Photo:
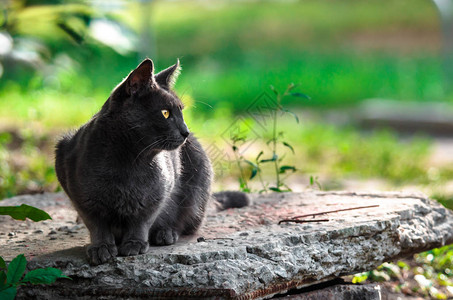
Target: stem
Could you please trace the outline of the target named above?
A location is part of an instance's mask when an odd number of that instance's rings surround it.
[[[235,159],[237,163],[238,167],[240,171],[240,174],[241,178],[245,185],[245,187],[248,191],[249,188],[248,187],[247,181],[245,179],[243,172],[243,170],[240,163],[240,157],[238,157],[237,150],[234,150]]]
[[[259,163],[257,159],[256,162],[256,163],[258,167],[258,175],[259,179],[264,191],[266,191],[266,187],[263,180],[261,173],[261,168]]]
[[[281,98],[281,97],[280,93],[277,97],[277,101],[278,105],[276,110],[274,112],[273,134],[273,157],[276,157],[277,139],[277,117],[280,106]],[[276,176],[276,188],[280,188],[280,180],[279,171],[278,158],[274,161]]]

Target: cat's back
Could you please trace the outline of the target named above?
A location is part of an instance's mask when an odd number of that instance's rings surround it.
[[[67,193],[70,194],[68,187],[68,179],[76,169],[83,154],[86,150],[86,146],[93,126],[93,119],[91,121],[79,128],[78,130],[69,132],[60,138],[56,145],[55,152],[55,164],[56,174],[62,186]]]

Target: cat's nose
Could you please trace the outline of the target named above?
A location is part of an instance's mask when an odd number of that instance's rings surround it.
[[[186,138],[188,137],[190,133],[188,129],[184,129],[180,131],[181,135],[185,138]]]

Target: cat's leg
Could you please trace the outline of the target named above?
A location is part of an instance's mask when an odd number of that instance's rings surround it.
[[[181,233],[184,235],[190,235],[195,233],[201,225],[204,219],[207,204],[210,198],[210,188],[208,187],[200,188],[200,186],[207,185],[207,182],[201,183],[197,181],[198,188],[194,188],[190,184],[187,188],[191,191],[180,197],[179,202],[179,208],[181,216],[182,223],[181,224]],[[193,179],[198,181],[203,179],[200,178]],[[209,183],[210,186],[210,180]]]
[[[174,243],[178,240],[180,235],[187,235],[195,233],[200,226],[203,220],[207,203],[210,197],[209,190],[192,186],[186,185],[183,191],[173,194],[171,201],[156,220],[151,229],[149,239],[151,244],[156,245],[169,245]]]
[[[155,245],[169,245],[174,244],[178,240],[181,233],[181,213],[179,205],[177,205],[177,196],[172,194],[172,197],[166,201],[166,206],[162,210],[160,214],[156,219],[149,233],[149,240],[150,244]]]
[[[107,223],[102,220],[94,218],[89,219],[82,216],[86,225],[90,232],[91,243],[87,249],[87,255],[90,263],[94,265],[98,265],[106,262],[116,257],[118,253],[113,233],[112,233],[111,229]]]
[[[134,255],[143,254],[147,252],[149,248],[148,238],[149,232],[151,225],[149,218],[140,216],[133,219],[127,220],[125,227],[123,230],[123,236],[118,251],[121,256],[130,256]]]
[[[169,203],[156,220],[153,225],[150,232],[150,243],[156,245],[167,245],[175,243],[178,239],[180,235],[186,235],[195,233],[202,223],[205,213],[207,203],[210,198],[210,189],[212,178],[212,172],[209,160],[198,142],[193,138],[191,138],[181,149],[181,154],[182,172],[178,179],[178,186],[172,195]]]
[[[179,229],[175,226],[174,222],[168,222],[168,220],[158,219],[155,224],[150,231],[149,236],[149,244],[161,246],[164,245],[170,245],[176,243],[179,238],[180,234]]]

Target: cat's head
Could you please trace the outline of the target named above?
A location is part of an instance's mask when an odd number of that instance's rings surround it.
[[[128,76],[113,92],[110,98],[109,113],[115,115],[115,119],[119,120],[136,133],[138,133],[141,143],[147,145],[149,150],[173,150],[182,145],[186,140],[190,133],[186,124],[185,124],[182,112],[184,105],[172,90],[171,90],[180,71],[179,59],[176,64],[154,75],[154,65],[151,59],[146,59],[135,69]]]

